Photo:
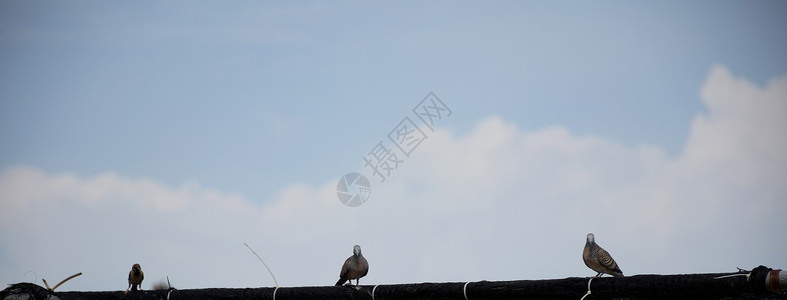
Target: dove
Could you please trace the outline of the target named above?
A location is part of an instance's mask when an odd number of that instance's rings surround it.
[[[137,289],[142,290],[141,285],[144,278],[144,272],[141,271],[141,266],[138,264],[134,264],[131,271],[129,272],[128,279],[129,288],[124,293],[128,293],[129,289],[136,291]]]
[[[615,261],[608,252],[595,243],[594,235],[590,232],[587,236],[586,242],[583,253],[583,259],[586,266],[599,273],[594,277],[599,277],[606,273],[616,277],[625,277]]]
[[[349,280],[351,285],[353,279],[356,279],[356,287],[359,283],[359,279],[365,276],[368,272],[369,266],[367,260],[362,256],[360,245],[354,245],[353,250],[353,255],[347,258],[342,267],[340,274],[340,279],[336,282],[335,286],[340,286]]]

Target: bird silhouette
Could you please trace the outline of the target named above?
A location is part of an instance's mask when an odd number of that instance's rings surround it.
[[[607,251],[595,243],[594,235],[590,233],[586,237],[586,242],[583,253],[583,260],[586,266],[599,273],[594,277],[599,277],[605,274],[609,274],[615,277],[625,277],[615,261]]]
[[[358,245],[354,245],[353,250],[353,255],[347,258],[342,267],[340,274],[340,279],[336,282],[335,286],[340,286],[349,280],[351,285],[353,279],[356,279],[356,287],[359,283],[359,279],[364,276],[368,273],[369,265],[367,260],[363,256],[361,252],[361,247]]]
[[[144,279],[144,272],[142,272],[140,264],[134,264],[128,276],[128,282],[129,286],[125,292],[128,293],[130,288],[131,291],[142,290],[141,284]]]

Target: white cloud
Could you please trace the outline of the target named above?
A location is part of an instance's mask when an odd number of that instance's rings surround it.
[[[767,180],[774,175],[783,174],[783,168],[787,162],[787,138],[783,138],[787,123],[787,102],[784,97],[787,93],[787,78],[773,79],[764,90],[743,79],[734,78],[730,72],[724,68],[717,66],[711,72],[701,92],[703,101],[709,113],[696,117],[692,124],[691,133],[680,162],[692,167],[704,164],[722,164],[736,168],[734,174],[736,183],[743,185],[753,184],[760,180]]]
[[[28,280],[23,273],[29,269],[52,281],[82,271],[85,275],[68,283],[63,289],[90,290],[124,289],[126,273],[132,263],[141,262],[151,283],[168,274],[178,288],[272,286],[265,269],[241,243],[246,240],[269,264],[283,286],[329,285],[335,282],[341,262],[349,255],[353,244],[361,244],[372,268],[362,283],[535,279],[594,275],[581,261],[580,254],[586,232],[595,232],[599,243],[612,253],[626,274],[730,271],[762,264],[783,268],[787,263],[782,251],[787,245],[777,230],[786,227],[787,137],[780,133],[787,127],[787,78],[775,79],[763,88],[733,76],[724,67],[715,67],[702,88],[701,97],[708,110],[694,119],[686,146],[676,158],[653,146],[626,147],[596,136],[577,136],[560,127],[525,132],[496,116],[481,121],[471,133],[459,137],[444,129],[432,134],[384,184],[373,179],[372,199],[360,208],[344,208],[335,197],[335,181],[316,187],[295,184],[282,190],[273,201],[261,206],[250,203],[241,196],[223,193],[191,183],[171,188],[146,179],[131,179],[108,173],[89,178],[66,174],[49,174],[31,167],[8,168],[0,176],[0,265],[0,283]]]
[[[84,281],[105,284],[107,289],[118,288],[109,284],[117,281],[112,279],[137,260],[160,262],[162,266],[195,262],[209,249],[217,247],[213,243],[220,243],[242,231],[260,214],[260,209],[246,202],[241,196],[222,193],[200,187],[196,184],[185,184],[177,188],[170,188],[149,180],[122,178],[110,173],[84,179],[71,174],[51,175],[30,167],[19,167],[5,170],[0,177],[0,194],[3,200],[0,211],[0,225],[2,236],[3,281],[17,281],[20,274],[32,270],[44,278],[63,277],[78,272],[85,272]],[[77,279],[74,286],[89,289],[97,288],[79,284]],[[152,276],[153,281],[161,276]]]

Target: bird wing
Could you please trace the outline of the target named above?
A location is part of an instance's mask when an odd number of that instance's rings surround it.
[[[350,267],[352,256],[346,260],[343,265],[340,272],[340,279],[336,282],[335,286],[340,286],[345,283],[348,279],[348,274],[350,271]]]
[[[599,247],[599,249],[597,253],[597,258],[599,262],[600,263],[605,267],[611,270],[618,270],[618,267],[616,263],[609,253],[605,250],[603,248]]]
[[[340,273],[340,277],[347,277],[348,272],[349,273],[351,266],[351,264],[352,256],[347,259],[346,260],[343,265]]]

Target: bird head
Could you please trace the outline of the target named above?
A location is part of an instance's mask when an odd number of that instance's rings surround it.
[[[356,256],[361,254],[361,247],[358,245],[354,245],[353,250],[354,255],[356,255]]]
[[[135,264],[132,266],[132,270],[136,272],[137,272],[141,271],[141,266],[139,264]]]
[[[587,241],[588,243],[592,243],[596,242],[594,240],[594,235],[592,233],[588,233],[587,236]]]

